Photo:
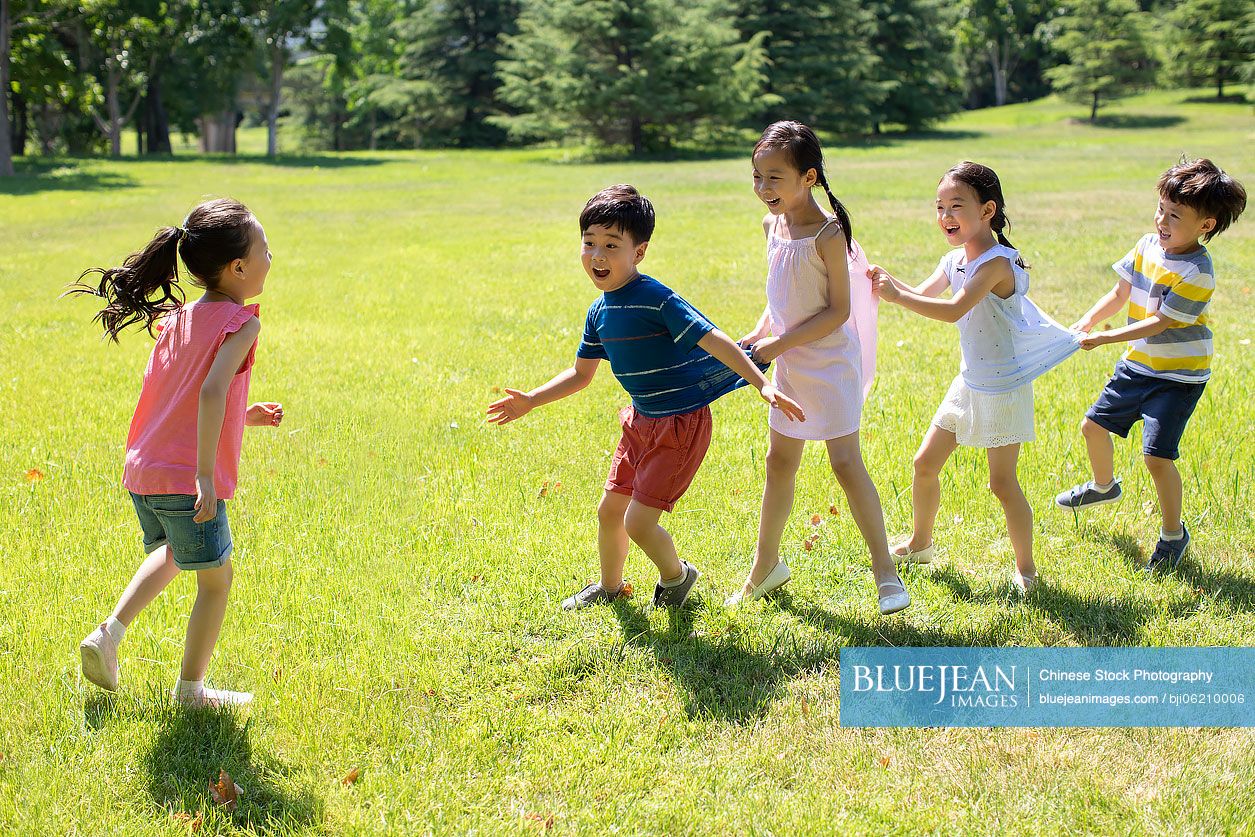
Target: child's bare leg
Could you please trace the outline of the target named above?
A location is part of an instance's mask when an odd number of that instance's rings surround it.
[[[188,623],[180,678],[187,682],[198,682],[203,680],[223,622],[233,575],[232,565],[229,557],[221,567],[196,571],[197,581],[197,596]]]
[[[893,581],[898,578],[894,563],[889,553],[882,508],[877,490],[866,469],[859,446],[859,436],[858,431],[826,442],[831,467],[845,494],[853,518],[869,550],[876,584]]]
[[[112,615],[125,626],[129,626],[136,616],[161,593],[180,572],[174,562],[169,546],[165,545],[155,550],[147,556],[138,569],[117,603]]]
[[[940,473],[948,459],[958,446],[956,434],[931,424],[913,460],[914,471],[912,485],[913,529],[908,548],[912,551],[923,550],[932,544],[936,517],[940,504]]]
[[[1003,507],[1018,570],[1023,576],[1031,578],[1037,573],[1032,554],[1032,510],[1018,482],[1017,469],[1020,444],[1013,444],[987,450],[990,474],[989,487]]]
[[[625,524],[625,515],[631,500],[630,496],[613,492],[605,491],[598,507],[598,543],[600,562],[600,586],[604,589],[613,592],[618,590],[623,581],[623,573],[629,547],[628,533]]]
[[[1080,428],[1086,443],[1087,452],[1094,482],[1099,485],[1109,485],[1114,479],[1114,446],[1110,431],[1086,417],[1082,422]]]
[[[804,440],[789,438],[772,430],[765,464],[766,476],[760,518],[760,526],[755,556],[748,583],[756,586],[762,583],[778,563],[782,535],[794,502],[796,478],[804,450]],[[747,593],[753,588],[746,586]]]
[[[1148,455],[1144,455],[1144,462],[1155,484],[1163,521],[1162,528],[1164,533],[1174,533],[1182,531],[1182,520],[1183,488],[1179,472],[1173,460]]]
[[[683,572],[672,538],[669,534],[659,523],[662,510],[648,506],[635,500],[631,500],[626,511],[624,522],[627,534],[646,554],[657,567],[661,578],[664,582],[679,579]]]

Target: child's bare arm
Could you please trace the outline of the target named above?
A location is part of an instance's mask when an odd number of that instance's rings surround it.
[[[1161,312],[1156,311],[1141,321],[1120,328],[1092,333],[1088,333],[1080,342],[1081,349],[1090,350],[1098,346],[1118,342],[1128,342],[1156,335],[1165,331],[1173,325],[1173,320]]]
[[[969,283],[951,298],[943,300],[929,297],[908,288],[881,269],[873,268],[871,272],[876,274],[875,283],[876,292],[885,300],[895,302],[920,315],[945,322],[954,323],[958,321],[999,284],[1014,280],[1014,275],[1009,262],[1004,258],[996,258],[979,267]]]
[[[758,391],[763,400],[782,411],[791,420],[805,421],[804,412],[798,404],[778,391],[749,359],[738,345],[719,329],[713,329],[701,338],[697,345],[723,363],[743,378]]]
[[[577,358],[572,367],[562,371],[540,387],[526,393],[515,389],[505,388],[506,396],[490,404],[487,409],[489,422],[501,425],[522,417],[535,408],[571,395],[583,389],[594,379],[600,360],[596,358]]]
[[[1131,285],[1123,280],[1118,280],[1114,287],[1105,295],[1079,320],[1072,326],[1073,330],[1088,333],[1100,323],[1119,312],[1127,304],[1131,290]]]
[[[214,478],[217,459],[217,451],[225,416],[227,396],[230,385],[257,339],[261,327],[258,319],[253,317],[223,341],[203,382],[199,394],[197,428],[196,512],[193,519],[197,523],[207,522],[216,516],[218,500]]]

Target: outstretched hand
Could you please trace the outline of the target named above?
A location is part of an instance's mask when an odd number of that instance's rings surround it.
[[[760,396],[773,407],[779,409],[790,420],[805,421],[806,419],[803,409],[794,401],[783,394],[773,384],[767,384],[759,390]]]
[[[505,388],[506,396],[491,403],[487,408],[488,422],[503,425],[526,415],[533,407],[532,400],[529,395],[516,389]]]
[[[284,416],[282,404],[270,402],[260,402],[252,405],[246,410],[245,425],[250,426],[269,426],[276,427],[280,425]]]
[[[901,295],[901,287],[897,280],[879,265],[871,265],[867,273],[868,278],[872,281],[874,293],[883,300],[891,302],[897,301]]]

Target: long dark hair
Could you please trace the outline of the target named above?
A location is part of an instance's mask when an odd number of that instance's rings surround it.
[[[975,192],[981,205],[991,201],[995,203],[995,212],[990,221],[990,225],[999,243],[1011,249],[1016,249],[1003,232],[1011,226],[1005,210],[1006,204],[999,178],[995,172],[987,166],[970,161],[964,161],[949,169],[939,183],[947,178],[967,185]],[[1017,258],[1017,264],[1026,270],[1029,266],[1021,258]]]
[[[812,168],[817,172],[817,182],[824,190],[845,237],[848,252],[852,252],[852,230],[849,215],[846,209],[833,193],[824,170],[822,149],[814,131],[804,124],[794,121],[778,121],[766,127],[753,150],[754,155],[761,150],[779,150],[784,152],[796,170],[801,174]]]
[[[256,219],[244,205],[232,199],[218,199],[200,204],[188,215],[182,226],[161,228],[144,249],[127,257],[120,267],[87,269],[67,290],[65,294],[90,294],[105,299],[105,307],[93,317],[101,323],[107,336],[116,343],[120,332],[131,325],[141,322],[151,336],[156,321],[166,313],[181,306],[185,297],[179,284],[178,263],[180,256],[195,285],[213,291],[223,269],[233,261],[247,256]],[[84,281],[90,274],[100,274],[99,282],[93,285]]]

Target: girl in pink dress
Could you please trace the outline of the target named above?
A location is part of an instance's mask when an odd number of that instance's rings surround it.
[[[882,615],[900,611],[911,601],[890,557],[879,497],[862,461],[858,435],[863,399],[872,374],[875,340],[875,305],[866,273],[866,260],[851,234],[850,217],[827,183],[819,141],[811,129],[797,122],[776,122],[767,128],[753,150],[754,192],[769,209],[763,223],[768,248],[767,306],[755,329],[742,339],[758,362],[775,362],[774,385],[804,407],[808,421],[793,428],[769,416],[770,438],[758,542],[753,567],[742,588],[726,601],[730,605],[760,597],[784,585],[792,575],[780,555],[780,540],[793,504],[796,478],[806,440],[822,441],[870,553]],[[817,185],[826,192],[833,214],[824,213],[811,192]]]
[[[109,618],[80,643],[83,677],[104,689],[116,691],[118,680],[117,648],[132,620],[184,569],[197,572],[197,594],[188,623],[181,673],[171,696],[188,705],[247,704],[251,693],[206,689],[202,682],[224,618],[232,576],[232,543],[225,503],[234,496],[244,426],[278,426],[284,417],[281,405],[272,403],[245,404],[260,326],[257,306],[243,303],[262,292],[271,259],[264,231],[250,211],[237,201],[222,199],[197,205],[180,227],[164,227],[143,250],[128,257],[120,267],[86,270],[69,292],[93,294],[106,301],[96,318],[114,342],[125,327],[137,323],[159,334],[149,360],[127,440],[123,484],[129,490],[140,524],[146,556]],[[179,257],[204,294],[197,301],[184,304],[177,269]],[[101,276],[97,286],[82,282],[92,272]]]

